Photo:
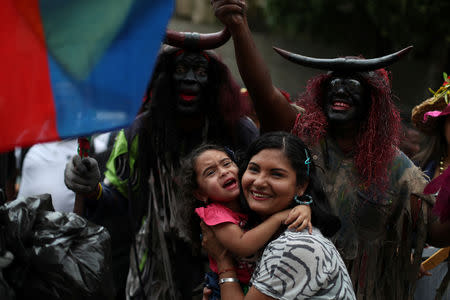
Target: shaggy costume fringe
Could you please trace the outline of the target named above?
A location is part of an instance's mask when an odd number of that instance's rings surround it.
[[[400,113],[393,102],[388,71],[381,69],[371,72],[357,73],[371,96],[371,105],[367,122],[361,128],[357,138],[357,144],[354,154],[354,164],[363,181],[364,187],[368,188],[374,185],[383,192],[386,188],[388,177],[388,168],[396,154],[396,150],[400,141],[399,137],[401,124]],[[305,140],[312,146],[316,145],[325,136],[328,124],[322,109],[325,98],[324,92],[327,81],[331,78],[332,74],[323,74],[309,80],[306,87],[306,92],[301,95],[296,103],[307,111],[304,115],[299,115],[292,132]]]

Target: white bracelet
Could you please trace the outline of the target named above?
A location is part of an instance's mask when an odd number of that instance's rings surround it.
[[[223,278],[219,280],[219,284],[227,283],[232,282],[239,282],[238,278]]]

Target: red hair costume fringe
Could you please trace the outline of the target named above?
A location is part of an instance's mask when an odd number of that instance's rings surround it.
[[[357,144],[354,153],[354,165],[361,177],[365,188],[369,188],[374,185],[383,192],[386,188],[388,183],[388,167],[395,157],[399,143],[400,126],[400,113],[393,102],[388,71],[380,69],[372,72],[359,74],[371,97],[371,105],[367,122],[362,126],[357,138]],[[292,133],[302,138],[310,145],[315,145],[325,136],[328,124],[321,107],[324,101],[324,85],[332,74],[323,74],[309,80],[306,87],[306,92],[301,95],[297,104],[305,109],[306,113],[297,117]]]

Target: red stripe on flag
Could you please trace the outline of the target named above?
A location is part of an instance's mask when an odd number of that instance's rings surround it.
[[[40,23],[39,4],[37,0],[3,0],[0,12],[0,64],[1,68],[0,77],[0,136],[2,141],[0,151],[10,150],[15,146],[25,146],[58,138],[58,134],[56,129],[55,110],[51,88],[47,58],[47,51],[45,47],[42,24]]]

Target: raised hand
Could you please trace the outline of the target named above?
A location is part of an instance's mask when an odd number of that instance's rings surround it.
[[[68,188],[78,194],[90,194],[96,191],[101,177],[100,172],[97,161],[90,157],[82,158],[78,155],[75,155],[66,165],[64,176],[64,180],[67,187]]]
[[[245,0],[211,0],[211,2],[215,15],[227,28],[233,30],[234,26],[239,25],[246,22],[246,16],[247,6]]]

